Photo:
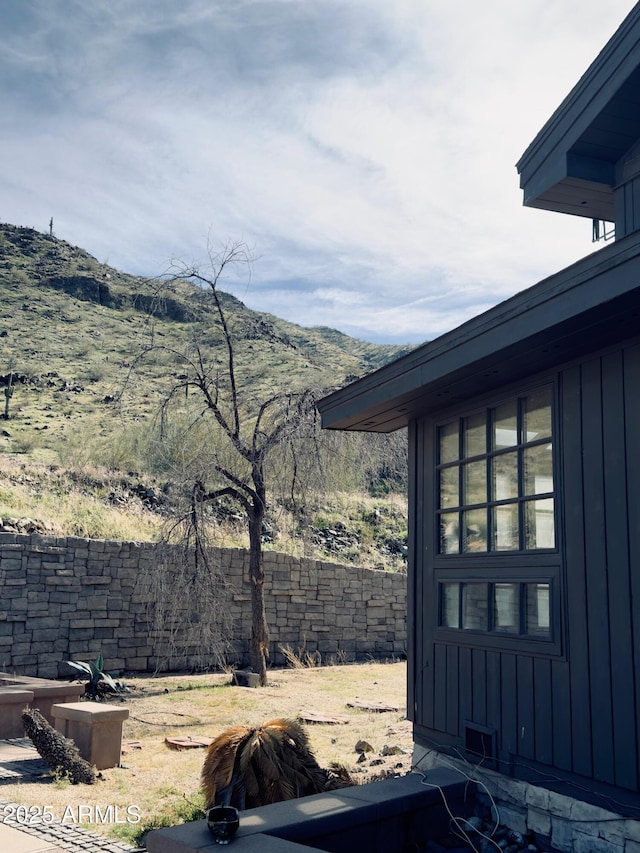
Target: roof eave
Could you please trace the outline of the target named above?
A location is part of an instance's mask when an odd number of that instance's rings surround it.
[[[318,404],[323,427],[333,429],[388,432],[406,425],[413,419],[467,397],[493,389],[577,356],[586,349],[606,343],[609,335],[637,334],[640,303],[640,232],[635,233],[596,252],[405,356],[322,399]]]
[[[632,10],[575,86],[529,145],[516,165],[524,195],[524,205],[613,221],[613,187],[615,183],[612,162],[596,158],[577,157],[572,148],[589,129],[598,116],[640,64],[640,3]],[[558,205],[554,198],[560,192],[566,194],[567,186],[571,186],[571,179],[585,180],[600,184],[600,200],[595,204],[577,185],[572,189],[573,199],[570,211]]]

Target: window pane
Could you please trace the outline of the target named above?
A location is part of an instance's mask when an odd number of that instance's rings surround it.
[[[551,415],[551,389],[547,387],[526,397],[523,402],[523,442],[530,442],[546,437],[551,437],[552,432]]]
[[[526,633],[541,636],[550,636],[550,583],[526,583]]]
[[[440,553],[447,554],[455,554],[459,553],[459,517],[457,512],[455,513],[448,513],[440,515]]]
[[[553,491],[552,444],[546,444],[523,450],[524,479],[524,495],[530,495],[548,493]]]
[[[455,628],[460,628],[459,615],[460,583],[443,583],[441,586],[441,625],[446,627]]]
[[[440,485],[439,508],[449,508],[458,506],[460,504],[459,495],[459,466],[453,466],[446,468],[440,470]]]
[[[525,548],[529,550],[555,547],[554,516],[554,502],[552,498],[537,500],[532,500],[525,503],[524,523],[525,527]]]
[[[514,503],[492,508],[492,550],[520,550],[519,533],[518,504]]]
[[[459,458],[458,421],[455,421],[439,428],[439,463],[443,463],[455,461]]]
[[[483,552],[487,551],[487,510],[483,508],[481,509],[470,510],[462,513],[463,525],[462,550],[465,552]]]
[[[485,583],[462,584],[462,628],[469,630],[475,630],[486,631],[488,628],[488,604],[487,599],[488,585]]]
[[[497,407],[493,411],[493,450],[514,446],[518,444],[517,422],[517,401],[514,400]]]
[[[486,417],[484,412],[465,418],[464,422],[463,443],[465,459],[466,458],[487,453],[486,440]]]
[[[518,452],[511,452],[495,456],[492,460],[492,499],[497,501],[502,500],[506,500],[518,497]]]
[[[485,459],[465,464],[462,469],[463,479],[463,505],[469,505],[483,503],[487,503],[486,462]]]
[[[520,629],[519,625],[520,603],[519,599],[520,585],[517,583],[496,583],[493,587],[493,624],[494,630],[501,632],[517,634]]]

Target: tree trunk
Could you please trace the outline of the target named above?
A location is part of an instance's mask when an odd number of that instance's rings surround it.
[[[261,685],[265,686],[267,682],[266,663],[269,653],[268,646],[269,638],[264,599],[264,574],[262,562],[262,544],[261,537],[264,512],[263,508],[254,509],[249,518],[249,540],[250,544],[249,569],[251,584],[252,618],[252,628],[250,646],[250,660],[253,671],[259,675]]]

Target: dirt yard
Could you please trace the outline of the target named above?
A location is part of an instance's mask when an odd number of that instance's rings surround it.
[[[124,728],[123,767],[102,771],[103,778],[94,785],[71,785],[52,776],[32,783],[0,783],[0,800],[27,806],[50,807],[47,812],[70,823],[85,817],[87,828],[126,839],[134,838],[142,827],[178,822],[177,813],[198,817],[197,811],[203,804],[198,790],[205,747],[171,748],[166,740],[191,741],[212,739],[230,725],[258,726],[274,718],[334,718],[334,722],[310,722],[306,724],[312,750],[323,767],[335,761],[345,765],[361,783],[394,774],[403,775],[410,770],[412,741],[411,727],[406,718],[406,663],[368,663],[356,665],[270,670],[267,688],[236,687],[227,674],[124,678],[132,691],[124,698],[131,715]],[[355,750],[359,740],[373,748],[365,752]],[[101,815],[109,814],[109,821],[96,821],[97,806]]]

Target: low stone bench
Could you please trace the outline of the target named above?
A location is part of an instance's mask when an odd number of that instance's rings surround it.
[[[10,687],[0,687],[0,739],[24,738],[25,734],[22,719],[22,713],[28,708],[34,697],[34,691]]]
[[[439,768],[426,774],[411,773],[406,776],[269,805],[240,812],[240,828],[230,844],[236,853],[313,853],[319,851],[385,851],[423,849],[427,840],[447,833],[451,818],[448,808],[461,817],[471,814],[476,787],[458,772]],[[219,849],[204,819],[150,832],[146,841],[148,853],[212,853]]]
[[[84,684],[70,683],[63,683],[53,681],[41,684],[31,684],[28,689],[33,690],[34,697],[30,707],[37,708],[49,723],[54,724],[53,708],[56,704],[72,702],[76,701],[84,692],[85,688]]]
[[[129,717],[129,710],[123,707],[96,702],[85,701],[71,703],[55,704],[52,709],[55,728],[65,736],[73,740],[77,746],[82,757],[99,770],[119,766],[121,758],[123,721]]]
[[[9,690],[23,690],[32,692],[33,696],[30,704],[32,708],[37,708],[49,723],[53,725],[52,706],[57,703],[67,703],[77,701],[86,689],[84,683],[72,683],[34,677],[13,675],[5,672],[0,672],[0,691]],[[22,738],[25,734],[21,728],[21,733],[17,736]]]

